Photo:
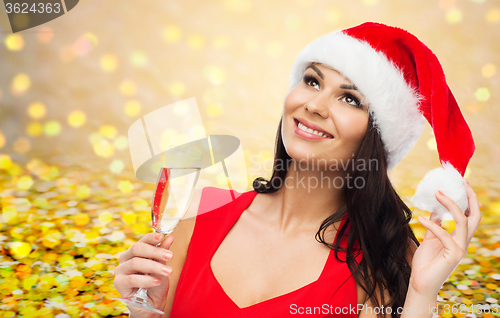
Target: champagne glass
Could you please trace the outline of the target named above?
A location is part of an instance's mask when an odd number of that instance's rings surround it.
[[[201,170],[201,153],[197,160],[190,160],[189,167],[178,167],[174,164],[173,167],[161,167],[158,176],[152,201],[151,213],[152,227],[155,232],[163,234],[167,236],[174,230],[178,223],[184,216],[193,197],[195,186]],[[146,288],[140,288],[133,295],[123,298],[117,299],[123,302],[128,306],[137,307],[144,310],[160,314],[165,314],[149,302]],[[162,245],[160,243],[155,246]]]

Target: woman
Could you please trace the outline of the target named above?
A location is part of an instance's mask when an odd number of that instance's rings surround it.
[[[208,213],[201,214],[202,206],[223,193],[212,188],[197,192],[190,207],[198,216],[180,223],[172,235],[155,247],[162,239],[162,235],[148,234],[120,256],[120,264],[115,270],[115,285],[122,296],[126,297],[140,287],[148,288],[148,295],[155,306],[165,309],[165,317],[279,317],[291,315],[382,317],[432,317],[439,289],[466,254],[469,243],[481,219],[479,205],[473,189],[461,178],[475,147],[470,132],[444,79],[444,75],[437,59],[423,43],[406,31],[376,23],[366,23],[353,28],[328,34],[313,41],[298,56],[292,68],[290,90],[285,99],[283,116],[278,127],[273,174],[270,180],[256,178],[253,190],[243,194],[232,203]],[[419,244],[408,224],[413,214],[394,191],[386,172],[400,161],[418,138],[425,117],[433,126],[443,167],[430,172],[418,187],[414,200],[416,205],[432,212],[429,220],[419,217],[419,221],[427,230],[423,243]],[[455,231],[448,235],[440,226],[442,217],[449,212],[456,223]],[[131,308],[131,317],[154,317],[159,316]],[[152,276],[136,275],[139,271]],[[345,311],[348,305],[357,309]]]

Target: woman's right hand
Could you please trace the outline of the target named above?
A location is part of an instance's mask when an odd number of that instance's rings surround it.
[[[134,244],[126,251],[119,256],[119,264],[114,271],[115,276],[114,283],[115,287],[123,298],[131,296],[140,288],[147,288],[149,301],[157,308],[161,310],[165,307],[167,300],[167,295],[169,288],[169,281],[168,277],[172,272],[172,268],[165,264],[172,259],[172,253],[169,249],[174,237],[170,235],[162,242],[164,235],[157,233],[150,233],[141,238],[138,242]],[[160,318],[161,315],[143,311],[135,307],[130,307],[130,317]],[[155,246],[161,242],[160,246]],[[149,274],[149,276],[145,275],[140,274]]]

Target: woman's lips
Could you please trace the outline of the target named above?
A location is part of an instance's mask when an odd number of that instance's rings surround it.
[[[294,120],[294,128],[293,130],[295,134],[305,139],[312,140],[326,140],[333,139],[333,136],[332,138],[328,138],[317,135],[313,133],[308,132],[303,130],[298,127],[298,122],[295,118]]]

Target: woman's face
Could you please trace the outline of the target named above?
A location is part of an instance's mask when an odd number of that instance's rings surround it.
[[[284,112],[281,131],[284,145],[287,152],[291,158],[312,163],[313,158],[316,166],[316,160],[325,159],[329,167],[337,159],[337,164],[346,163],[355,156],[366,131],[369,119],[368,108],[364,101],[364,97],[350,81],[335,70],[329,68],[317,63],[313,63],[305,70],[302,80],[290,90],[284,101]],[[323,137],[313,133],[304,131],[302,124],[306,126],[306,130],[315,130],[326,133]],[[319,162],[324,168],[325,160]]]

